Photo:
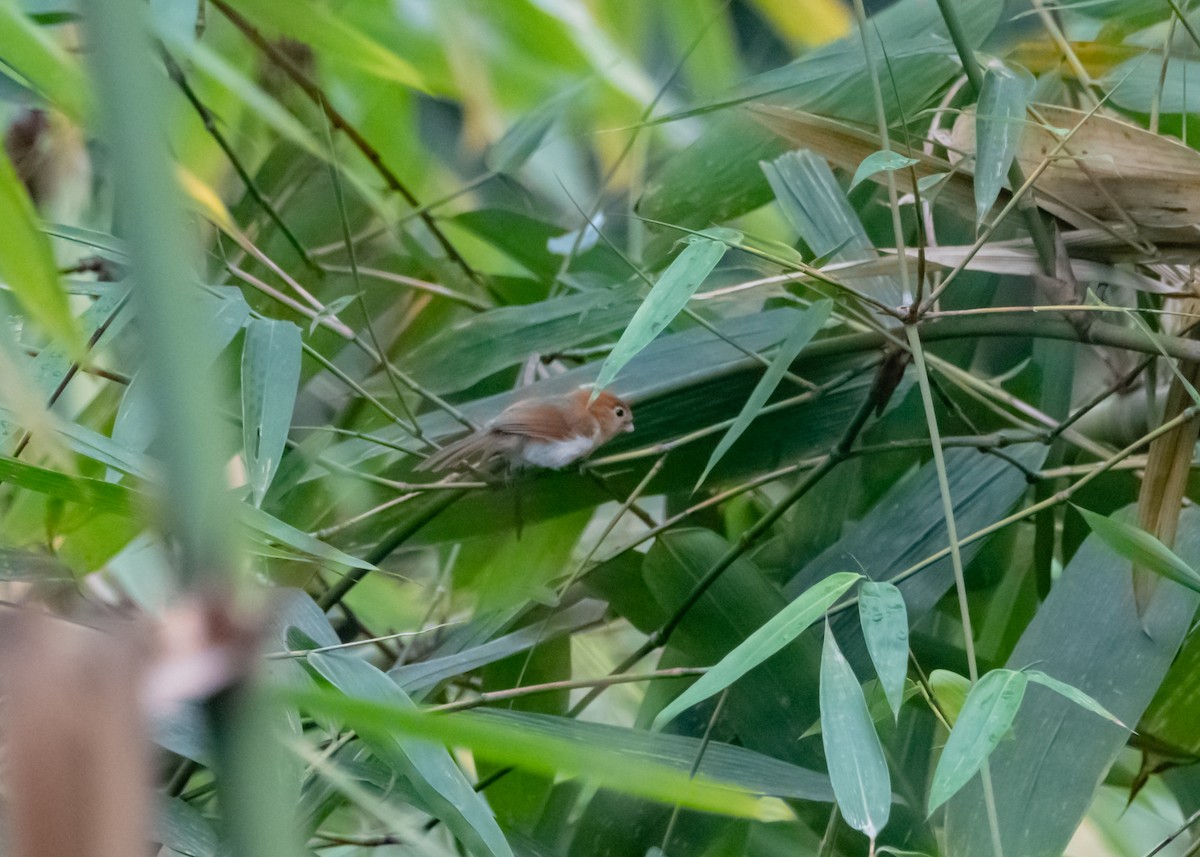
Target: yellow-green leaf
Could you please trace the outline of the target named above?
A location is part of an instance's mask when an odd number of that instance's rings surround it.
[[[84,120],[89,99],[86,80],[78,63],[41,28],[22,13],[13,0],[0,0],[0,54],[5,64],[19,73],[30,86],[71,119],[78,122]]]
[[[76,354],[82,354],[82,339],[69,307],[66,295],[60,286],[59,277],[48,239],[39,227],[33,205],[11,162],[6,155],[0,154],[0,236],[0,276],[19,300],[26,313],[43,327],[46,333]]]

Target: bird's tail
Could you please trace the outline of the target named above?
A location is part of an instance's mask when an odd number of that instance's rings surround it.
[[[435,472],[458,468],[480,455],[486,454],[489,447],[489,439],[487,433],[477,433],[443,447],[416,466],[414,471],[428,471]]]

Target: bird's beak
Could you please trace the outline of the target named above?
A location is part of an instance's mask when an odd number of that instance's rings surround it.
[[[634,424],[631,422],[625,427],[624,431],[627,433],[633,432],[635,428]]]

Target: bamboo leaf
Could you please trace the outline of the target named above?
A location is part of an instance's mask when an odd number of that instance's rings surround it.
[[[948,670],[938,669],[932,671],[929,676],[929,684],[935,700],[951,726],[956,722],[961,712],[971,688],[970,680],[966,677]]]
[[[72,120],[79,122],[85,118],[90,97],[86,80],[78,63],[39,26],[23,14],[15,0],[0,0],[0,55],[6,65],[14,69],[40,94]]]
[[[856,170],[850,185],[851,190],[863,181],[881,172],[892,172],[919,163],[917,159],[904,156],[889,150],[881,150],[870,155],[862,161]]]
[[[481,710],[474,715],[483,720],[512,724],[533,735],[569,740],[578,744],[605,748],[634,760],[647,759],[682,772],[690,772],[699,759],[698,775],[742,788],[755,794],[828,803],[833,801],[833,792],[827,776],[740,746],[688,736],[649,732],[639,729],[607,725],[559,716],[494,708]]]
[[[73,476],[38,466],[7,456],[0,456],[0,481],[63,500],[82,504],[95,511],[130,516],[143,506],[143,497],[128,487],[90,478]]]
[[[301,340],[300,330],[291,322],[254,318],[248,322],[241,363],[244,449],[249,481],[255,505],[260,506],[277,468],[288,436],[300,376]]]
[[[656,716],[652,727],[659,730],[684,710],[730,686],[742,676],[793,641],[817,619],[862,576],[856,573],[842,572],[831,575],[801,595],[745,640]]]
[[[408,735],[401,740],[395,725],[360,718],[354,722],[358,732],[369,745],[408,780],[422,798],[474,854],[495,857],[512,857],[512,850],[483,798],[475,792],[446,748],[428,740],[428,736]],[[419,717],[415,704],[387,675],[365,661],[339,654],[309,653],[307,662],[350,700]],[[337,717],[338,712],[335,707],[330,713]]]
[[[458,324],[446,326],[412,351],[408,359],[414,375],[436,392],[451,392],[466,388],[506,368],[517,365],[534,353],[544,353],[586,343],[594,338],[613,334],[627,324],[638,307],[637,295],[633,287],[619,286],[595,292],[587,292],[526,305],[502,307],[472,316]]]
[[[6,154],[0,153],[0,237],[0,276],[11,289],[30,318],[38,322],[49,336],[66,347],[74,355],[79,355],[83,348],[83,341],[69,307],[66,295],[61,286],[50,245],[38,222],[33,204],[12,163]],[[5,26],[0,19],[0,31]]]
[[[904,695],[904,685],[907,672],[909,627],[906,608],[902,594],[895,585],[885,582],[864,581],[859,588],[859,614],[866,645],[889,704],[897,720]]]
[[[171,851],[190,857],[215,857],[219,852],[218,835],[211,820],[190,804],[176,797],[160,796],[158,800],[154,840],[166,846]]]
[[[793,362],[808,343],[823,326],[832,313],[833,301],[823,300],[814,304],[803,313],[796,326],[782,345],[736,418],[713,451],[693,491],[698,490],[714,467],[758,415]]]
[[[976,224],[980,224],[990,212],[1005,183],[1008,171],[1018,150],[1025,120],[1026,105],[1034,87],[1033,77],[1023,69],[1006,65],[998,60],[993,60],[985,73],[976,113],[976,135],[977,143],[975,176]]]
[[[1131,524],[1075,506],[1076,510],[1083,516],[1089,527],[1104,543],[1121,556],[1131,561],[1137,566],[1146,568],[1164,577],[1200,593],[1200,574],[1191,566],[1153,535]]]
[[[891,794],[890,777],[882,746],[875,729],[858,679],[838,647],[831,629],[826,623],[820,674],[820,703],[823,745],[838,807],[847,823],[873,840],[887,823],[890,814]]]
[[[601,367],[595,386],[598,391],[611,383],[626,364],[661,333],[685,307],[692,296],[724,255],[727,247],[723,241],[692,235],[683,251],[662,274],[636,312],[619,340]]]
[[[1076,552],[1026,628],[1007,662],[1014,669],[1032,664],[1090,695],[1125,723],[1138,722],[1164,678],[1193,620],[1199,598],[1191,591],[1165,583],[1141,613],[1135,603],[1128,561],[1114,553],[1097,535],[1090,536]],[[945,819],[946,854],[963,856],[992,853],[988,816],[995,810],[1005,854],[1062,854],[1094,800],[1107,771],[1129,739],[1129,733],[1054,693],[1031,694],[1022,705],[1013,728],[1014,741],[1003,741],[988,760],[995,799],[990,810],[981,785],[972,782],[947,804]],[[1193,507],[1183,509],[1175,550],[1190,563],[1200,562],[1200,518]],[[1194,713],[1188,723],[1194,733]]]
[[[799,236],[818,257],[812,264],[825,265],[824,259],[839,262],[849,262],[876,259],[878,255],[857,214],[851,206],[841,185],[824,159],[812,151],[802,150],[787,153],[773,161],[761,165],[782,211]],[[865,291],[889,303],[898,303],[902,298],[898,281],[892,277],[871,277],[862,286]]]
[[[583,777],[600,785],[670,804],[729,816],[769,821],[793,818],[785,803],[775,798],[760,798],[745,790],[699,776],[690,778],[686,770],[611,752],[608,747],[530,733],[519,726],[500,723],[494,718],[466,713],[448,717],[431,715],[393,703],[313,691],[282,693],[284,699],[312,712],[340,718],[355,728],[402,734],[467,747],[483,758],[542,774]]]
[[[1130,729],[1103,706],[1088,694],[1071,685],[1056,679],[1039,670],[1024,670],[1025,674],[1031,682],[1040,684],[1056,692],[1087,710],[1090,711],[1124,729]]]
[[[485,155],[484,162],[488,169],[501,174],[512,174],[518,171],[540,147],[545,136],[557,121],[564,116],[571,102],[579,98],[582,86],[577,84],[546,100],[533,110],[525,114],[515,122],[501,138]]]
[[[962,788],[976,773],[1010,728],[1022,701],[1029,678],[1022,672],[998,668],[984,675],[972,688],[952,730],[936,769],[929,797],[928,812],[932,813]]]
[[[726,109],[698,141],[673,157],[654,175],[639,205],[639,212],[653,219],[693,225],[722,221],[764,204],[771,197],[756,164],[780,156],[788,146],[747,121],[742,111]],[[883,87],[889,122],[899,122],[898,105],[922,105],[932,100],[951,78],[961,74],[961,66],[948,39],[937,5],[918,0],[903,0],[872,17],[872,31],[880,37],[869,39],[878,69],[885,68],[885,50],[895,86]],[[863,42],[856,34],[807,53],[794,62],[749,79],[739,89],[735,105],[745,100],[763,101],[858,123],[875,122],[872,100],[862,96],[871,82],[863,61]],[[971,45],[978,45],[997,22],[1001,8],[992,0],[962,0],[957,4]],[[711,109],[731,106],[728,101]]]
[[[325,560],[336,565],[373,571],[378,570],[374,565],[344,552],[300,530],[259,508],[245,504],[240,504],[239,511],[242,522],[261,538],[284,545],[302,554]]]

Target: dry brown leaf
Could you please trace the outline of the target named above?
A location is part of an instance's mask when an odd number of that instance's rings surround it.
[[[1080,212],[1106,223],[1131,222],[1143,227],[1191,227],[1200,221],[1200,154],[1179,142],[1114,117],[1050,105],[1035,105],[1036,112],[1055,128],[1054,132],[1029,121],[1017,156],[1021,168],[1028,176],[1048,157],[1051,163],[1035,183],[1040,205],[1070,223],[1082,228],[1095,224]],[[975,150],[975,113],[966,111],[957,118],[951,136],[951,146],[969,157]]]

